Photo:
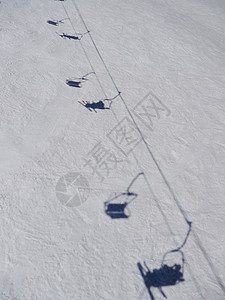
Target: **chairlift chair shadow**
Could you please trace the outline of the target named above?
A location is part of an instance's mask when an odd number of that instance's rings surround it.
[[[126,192],[121,193],[115,196],[111,199],[105,202],[104,203],[104,209],[106,214],[113,219],[125,219],[129,218],[131,214],[129,208],[128,210],[128,205],[133,201],[135,200],[138,195],[138,194],[129,191],[131,187],[140,175],[143,175],[143,173],[138,173],[136,177],[132,180],[127,189]],[[124,198],[129,199],[120,203],[113,203],[111,202],[121,197],[124,199]]]
[[[59,34],[57,31],[56,34],[57,34],[64,39],[75,40],[81,40],[84,35],[90,32],[88,31],[84,33],[81,33],[83,34],[78,33],[75,35],[70,35],[65,33]]]
[[[106,98],[98,101],[98,102],[78,101],[78,103],[85,107],[90,111],[92,112],[93,111],[97,113],[96,109],[97,110],[109,110],[111,107],[112,101],[116,98],[122,93],[120,92],[118,92],[118,94],[112,98]],[[108,101],[109,103],[109,107],[105,106],[105,102]]]
[[[143,267],[139,261],[137,265],[149,294],[151,300],[155,300],[155,298],[151,290],[152,287],[158,288],[158,289],[162,295],[166,298],[168,298],[167,297],[163,291],[161,287],[172,286],[184,281],[183,274],[181,270],[181,265],[179,264],[175,264],[172,266],[164,265],[159,268],[161,269],[153,269],[153,271],[150,271],[150,270],[145,262]]]
[[[54,26],[59,26],[60,22],[61,24],[65,23],[62,21],[69,19],[67,18],[63,18],[65,19],[57,20],[47,20],[47,23]]]
[[[70,79],[66,80],[66,84],[71,87],[81,88],[83,83],[89,80],[90,79],[86,78],[88,76],[92,74],[95,74],[95,72],[90,72],[88,73],[83,76],[78,78]]]
[[[162,287],[171,286],[172,286],[184,281],[184,254],[182,250],[181,250],[184,246],[186,243],[188,238],[191,231],[191,222],[188,222],[189,228],[189,229],[184,241],[181,246],[173,250],[169,251],[165,253],[162,260],[161,267],[158,269],[153,269],[153,271],[150,271],[150,270],[145,262],[143,267],[139,261],[137,264],[137,266],[143,279],[151,300],[155,300],[155,298],[151,290],[151,286],[152,287],[158,288],[162,295],[166,298],[167,298],[165,294],[162,289]],[[182,261],[181,264],[176,263],[171,266],[167,265],[165,262],[167,255],[171,253],[175,253],[175,252],[179,253],[181,256]]]
[[[130,213],[127,209],[127,207],[128,203],[124,202],[126,203],[105,203],[105,213],[113,219],[125,219],[130,217]]]

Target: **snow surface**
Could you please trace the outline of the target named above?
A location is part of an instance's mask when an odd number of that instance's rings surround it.
[[[214,300],[225,299],[225,266],[224,251],[225,213],[224,204],[225,182],[225,120],[224,116],[225,108],[225,2],[221,0],[85,0],[60,2],[51,0],[2,0],[0,6],[0,89],[1,93],[0,114],[1,143],[0,194],[0,299],[28,300],[88,299],[121,300],[150,299],[136,264],[146,262],[150,269],[159,268],[164,254],[182,244],[188,229],[185,219],[193,222],[191,234],[183,249],[185,257],[184,283],[162,288],[168,299],[201,299]],[[58,200],[55,189],[61,177],[72,172],[78,172],[88,180],[90,187],[89,197],[82,205],[71,207]],[[130,120],[132,116],[144,136],[146,144],[142,141],[125,157],[108,136],[112,129],[122,120]],[[104,202],[117,193],[124,192],[133,178],[142,170],[145,175],[137,179],[132,188],[139,196],[129,205],[130,219],[112,219],[104,213]],[[99,142],[122,160],[101,181],[83,161],[88,158],[93,147]],[[159,111],[161,117],[153,119],[153,131],[132,110],[149,93],[155,94],[168,111]],[[93,101],[117,95],[117,91],[92,42],[92,37],[120,91],[126,106],[120,97],[113,102],[111,110],[92,112],[81,106],[77,101]],[[72,34],[86,30],[74,3],[78,6],[91,34],[83,37],[81,41],[62,39],[54,32]],[[65,85],[65,79],[79,77],[92,70],[91,65],[98,76],[91,75],[80,90]],[[56,27],[47,24],[47,20],[59,20],[67,17],[66,12],[71,19]],[[158,289],[152,288],[155,299],[165,299]],[[177,263],[177,257],[171,257],[170,262]]]

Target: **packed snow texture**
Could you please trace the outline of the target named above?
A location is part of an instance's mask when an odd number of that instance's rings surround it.
[[[161,287],[168,299],[191,300],[205,299],[218,300],[225,298],[225,265],[224,252],[225,212],[224,205],[225,183],[225,34],[225,2],[221,0],[70,0],[64,1],[42,0],[2,0],[0,4],[0,137],[1,141],[0,156],[0,214],[0,299],[27,300],[119,300],[151,299],[136,263],[145,261],[151,270],[160,268],[164,254],[182,244],[188,230],[187,220],[192,222],[192,231],[182,250],[185,256],[184,281],[172,286]],[[129,205],[129,218],[112,219],[104,211],[104,202],[125,191],[135,176],[141,172],[145,173],[134,182],[131,191],[139,195]],[[70,202],[59,197],[56,191],[67,174],[79,174],[88,181],[89,189],[84,202],[78,205],[75,198]],[[90,111],[77,101],[97,102],[101,99],[114,97],[118,93],[117,86],[122,95],[113,100],[111,110]],[[66,80],[80,78],[85,74],[93,71],[81,88],[67,86]],[[138,140],[133,144],[117,130],[121,124],[132,127],[130,131]],[[85,23],[90,32],[78,40],[64,39],[55,33],[73,35],[86,32]],[[168,264],[181,264],[180,257],[175,254],[167,256]],[[155,299],[165,299],[159,289],[152,287],[151,291]],[[55,26],[47,23],[48,20],[60,20],[70,17]],[[97,144],[100,148],[97,158],[92,154]],[[69,191],[71,195],[79,192],[76,186]],[[111,165],[105,161],[105,154],[110,155]]]

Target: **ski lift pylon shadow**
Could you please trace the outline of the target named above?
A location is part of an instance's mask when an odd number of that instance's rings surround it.
[[[129,204],[134,200],[135,200],[138,195],[138,194],[131,192],[130,191],[131,186],[132,186],[139,176],[145,174],[142,172],[140,173],[138,173],[133,180],[132,180],[127,189],[126,192],[121,193],[115,196],[109,200],[105,202],[104,203],[104,209],[106,214],[113,219],[126,219],[130,217],[130,211],[128,208],[128,204]],[[123,199],[125,195],[126,199],[126,201],[122,201],[121,203],[111,203],[115,200],[122,197]]]
[[[139,261],[137,264],[137,266],[144,281],[144,283],[148,291],[151,300],[155,300],[155,298],[151,290],[151,286],[152,287],[158,288],[162,295],[166,298],[167,298],[165,294],[162,289],[162,287],[171,286],[172,286],[184,281],[184,262],[185,264],[184,255],[182,249],[186,243],[188,238],[191,231],[191,222],[188,222],[189,228],[189,229],[184,241],[181,246],[173,250],[169,251],[165,253],[162,260],[161,267],[158,269],[154,269],[151,272],[147,265],[145,261],[143,267]],[[172,267],[166,264],[165,263],[166,256],[170,253],[174,253],[176,252],[180,254],[182,259],[182,263],[180,264],[175,263]]]

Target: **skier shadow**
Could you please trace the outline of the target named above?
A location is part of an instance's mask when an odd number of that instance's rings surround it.
[[[146,287],[150,296],[150,300],[155,300],[155,298],[152,293],[151,291],[151,287],[155,287],[158,288],[162,295],[166,298],[167,298],[165,294],[162,289],[162,287],[171,286],[175,285],[180,282],[184,281],[183,274],[181,270],[181,265],[179,264],[175,264],[172,266],[164,265],[159,269],[153,269],[152,273],[144,261],[145,270],[139,261],[137,265],[142,276]]]
[[[127,189],[126,192],[123,192],[115,196],[109,200],[105,202],[104,201],[104,206],[105,212],[107,215],[113,219],[126,219],[130,217],[130,212],[127,206],[134,200],[137,198],[138,194],[136,193],[130,192],[130,189],[131,187],[140,175],[142,175],[145,173],[138,173],[136,177],[132,180]],[[118,203],[112,203],[113,201],[122,197],[124,200],[124,195],[126,199],[126,200],[122,202]]]
[[[153,269],[153,271],[150,270],[147,265],[145,261],[143,267],[139,261],[137,264],[138,268],[143,279],[145,285],[147,289],[151,300],[155,300],[155,298],[151,290],[152,287],[158,288],[162,295],[166,298],[167,298],[161,287],[172,286],[184,281],[184,254],[181,250],[181,249],[186,243],[191,230],[191,222],[188,222],[189,226],[189,229],[185,239],[183,243],[179,248],[166,252],[163,258],[161,266],[159,269]],[[182,264],[175,264],[172,266],[170,266],[164,263],[166,257],[169,253],[173,253],[176,252],[180,254],[182,258]]]
[[[77,102],[86,108],[90,111],[92,112],[93,110],[96,114],[98,112],[95,110],[109,110],[111,107],[113,100],[118,97],[121,93],[122,92],[118,92],[118,94],[112,98],[107,98],[100,100],[97,102],[91,102],[93,103],[86,101],[79,101]],[[109,107],[105,106],[105,104],[108,100],[109,106],[107,106]]]
[[[71,35],[63,33],[64,34],[59,34],[57,31],[56,34],[57,34],[64,39],[75,40],[81,40],[84,35],[90,32],[91,31],[87,31],[87,32],[80,34],[81,33],[77,33],[77,35]]]

